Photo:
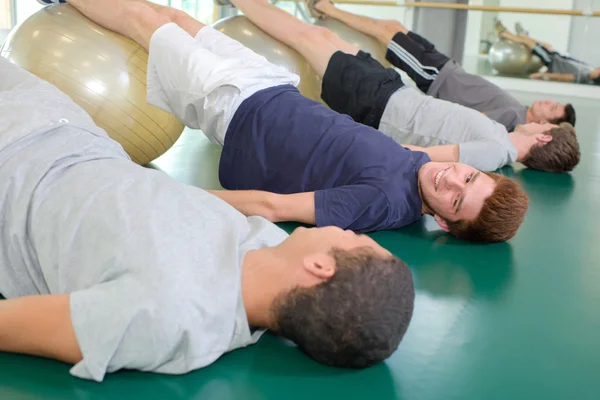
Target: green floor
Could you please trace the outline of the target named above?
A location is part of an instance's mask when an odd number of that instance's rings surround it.
[[[56,362],[22,356],[0,354],[0,400],[73,399],[186,399],[303,399],[462,399],[600,399],[600,240],[600,122],[598,102],[576,101],[579,113],[578,125],[582,148],[582,163],[573,175],[555,175],[516,168],[504,168],[503,173],[520,180],[530,195],[531,205],[525,224],[517,237],[508,243],[486,246],[470,245],[441,234],[429,218],[403,230],[377,233],[373,237],[408,262],[414,273],[418,292],[413,322],[400,348],[387,362],[363,371],[342,370],[321,366],[278,339],[268,335],[255,346],[229,354],[210,367],[179,377],[132,372],[110,374],[102,385],[69,377],[68,366]],[[216,172],[219,150],[196,132],[187,132],[172,150],[156,162],[156,166],[180,180],[208,188],[218,187]],[[523,102],[534,98],[522,95]]]

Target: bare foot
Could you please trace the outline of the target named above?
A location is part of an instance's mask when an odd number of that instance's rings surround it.
[[[499,19],[496,18],[495,21],[495,32],[498,37],[505,37],[502,35],[506,32],[506,28]]]

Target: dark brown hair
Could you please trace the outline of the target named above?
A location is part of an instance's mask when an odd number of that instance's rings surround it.
[[[521,163],[530,168],[550,172],[568,172],[573,170],[580,160],[580,150],[578,141],[574,127],[570,123],[562,122],[559,127],[552,129],[545,133],[552,136],[552,140],[546,144],[533,147]]]
[[[570,103],[565,105],[565,114],[563,117],[554,119],[555,120],[548,121],[553,124],[557,124],[557,125],[565,122],[571,124],[574,128],[576,121],[576,115],[574,107]]]
[[[311,288],[295,288],[290,292],[282,295],[274,303],[272,311],[275,322],[274,332],[295,342],[300,349],[317,361],[328,365],[351,368],[364,368],[384,360],[394,352],[407,329],[413,313],[415,293],[411,273],[406,264],[398,258],[391,256],[383,258],[366,249],[351,251],[334,250],[332,254],[336,262],[336,273],[331,279]]]
[[[528,197],[519,185],[514,181],[502,175],[491,173],[485,173],[496,182],[496,187],[490,197],[486,199],[479,215],[472,221],[446,221],[452,234],[457,237],[466,240],[489,243],[505,241],[513,237],[522,223],[528,207]]]

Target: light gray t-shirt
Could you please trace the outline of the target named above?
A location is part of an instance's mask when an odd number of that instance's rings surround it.
[[[70,293],[71,318],[84,359],[70,370],[74,376],[101,381],[106,373],[122,369],[136,369],[177,375],[208,365],[228,351],[255,343],[262,332],[251,333],[241,295],[241,263],[247,251],[281,243],[288,236],[284,231],[260,217],[246,217],[224,202],[198,188],[179,183],[161,172],[143,168],[131,162],[119,144],[110,139],[70,98],[48,84],[0,59],[0,286],[0,292],[8,298],[28,295]]]
[[[571,74],[575,75],[575,83],[585,84],[589,84],[593,83],[590,77],[590,73],[595,69],[592,67],[579,61],[568,59],[557,53],[550,54],[552,60],[548,68],[548,72],[554,73]]]
[[[509,132],[514,130],[517,125],[526,124],[527,108],[504,90],[482,77],[467,73],[455,60],[450,60],[444,65],[439,74],[428,90],[427,94],[433,97],[462,105],[484,113],[490,118],[504,125]]]
[[[451,144],[458,144],[459,150],[459,162],[467,164],[483,171],[493,171],[505,165],[515,162],[518,152],[510,140],[505,127],[474,110],[449,102],[437,99],[422,93],[418,90],[410,87],[402,87],[390,97],[381,119],[379,130],[392,138],[398,143],[426,147]]]

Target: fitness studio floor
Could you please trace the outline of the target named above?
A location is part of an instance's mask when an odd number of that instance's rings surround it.
[[[600,102],[572,99],[578,110],[578,129],[582,151],[582,162],[573,174],[557,175],[525,170],[520,165],[501,171],[519,180],[525,187],[531,198],[530,212],[518,236],[509,243],[481,246],[464,243],[439,233],[430,217],[403,230],[373,234],[375,239],[409,263],[415,276],[417,291],[416,308],[412,324],[398,351],[386,362],[362,371],[334,369],[319,365],[279,339],[267,335],[257,345],[227,355],[210,367],[182,376],[165,376],[135,372],[124,372],[111,375],[101,384],[77,380],[68,374],[69,367],[57,362],[16,355],[0,354],[0,399],[14,400],[81,399],[257,399],[478,399],[598,399],[600,370],[600,312],[600,246],[598,242],[600,226],[600,116]],[[206,188],[218,188],[217,166],[220,149],[208,142],[200,132],[186,132],[176,146],[152,165],[180,180]],[[526,103],[540,96],[517,94]]]

